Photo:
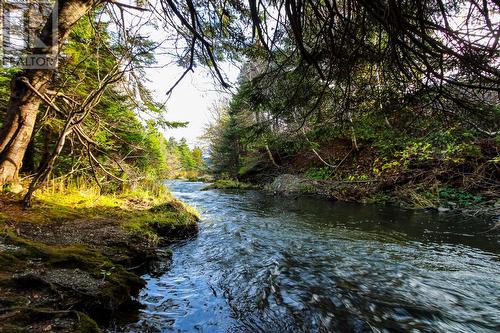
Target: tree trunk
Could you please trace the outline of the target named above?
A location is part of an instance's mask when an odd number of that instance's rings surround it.
[[[47,163],[51,153],[50,148],[50,143],[52,139],[52,133],[46,127],[41,129],[41,135],[43,138],[43,150],[40,161],[38,167],[36,171],[37,173],[41,171],[42,167]]]
[[[26,152],[23,159],[21,171],[23,173],[33,174],[36,170],[35,161],[35,156],[36,152],[35,141],[33,137],[32,138],[27,147]]]
[[[16,181],[22,164],[23,157],[31,138],[41,100],[33,91],[34,89],[43,94],[50,82],[53,75],[53,70],[47,69],[26,69],[12,79],[11,88],[11,94],[3,127],[0,131],[0,185],[7,182]],[[52,56],[57,55],[63,45],[75,23],[90,9],[105,0],[57,0],[53,12],[57,15],[51,15],[45,24],[38,37],[47,47],[40,47],[30,50],[31,54]],[[58,17],[54,23],[53,17]]]

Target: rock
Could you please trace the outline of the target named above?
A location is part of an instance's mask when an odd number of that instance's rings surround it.
[[[293,193],[300,192],[303,186],[303,179],[297,176],[289,174],[284,174],[275,178],[270,185],[270,190],[277,193]]]
[[[439,212],[449,212],[450,210],[449,208],[443,207],[438,207],[437,210]]]

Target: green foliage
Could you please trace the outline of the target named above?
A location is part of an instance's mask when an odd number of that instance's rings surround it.
[[[268,141],[270,146],[274,148],[287,154],[295,154],[299,152],[303,149],[309,146],[308,142],[300,138],[286,137],[287,138],[279,137],[272,136]]]
[[[134,187],[138,181],[183,176],[195,177],[205,169],[201,148],[190,149],[185,141],[179,143],[174,140],[167,141],[162,133],[165,129],[186,126],[185,122],[169,122],[164,120],[165,108],[151,98],[151,94],[141,81],[145,79],[140,69],[154,62],[153,54],[148,50],[155,44],[144,38],[130,40],[126,54],[139,70],[135,71],[133,76],[126,76],[105,88],[99,101],[79,124],[81,131],[87,139],[87,143],[74,131],[68,135],[65,146],[58,157],[52,173],[56,179],[65,179],[69,183],[74,179],[93,179],[99,181],[106,193],[118,192],[125,188]],[[81,105],[86,99],[101,83],[102,79],[119,64],[116,55],[123,51],[123,45],[117,42],[115,34],[106,22],[102,21],[97,10],[78,22],[73,29],[65,46],[51,89],[60,93],[54,99],[55,104],[64,107],[72,103]],[[65,115],[42,104],[32,140],[32,149],[25,157],[32,163],[23,163],[25,172],[32,174],[43,164],[55,149],[55,144],[66,122]],[[0,72],[0,109],[4,109],[10,94],[10,80],[18,70],[11,68],[2,68]],[[0,112],[0,125],[2,122],[3,112]]]
[[[360,174],[362,175],[350,175],[346,177],[346,180],[349,181],[365,181],[369,179],[369,176],[365,174]]]
[[[311,168],[306,171],[304,175],[308,178],[319,180],[326,180],[331,179],[333,171],[331,168],[327,167],[323,167],[321,168]]]
[[[211,184],[202,189],[204,190],[215,189],[237,189],[242,190],[253,189],[258,188],[254,185],[250,184],[238,181],[239,180],[229,179],[219,179]]]
[[[500,155],[495,156],[492,160],[491,158],[488,162],[495,164],[500,164]]]
[[[392,161],[382,164],[381,169],[383,171],[390,170],[401,166],[401,165],[400,161],[399,161],[393,160],[395,161]]]
[[[13,76],[21,70],[14,68],[0,68],[0,124],[2,123],[4,111],[7,105],[10,95],[10,83]]]
[[[241,135],[244,131],[240,125],[240,120],[237,120],[237,116],[224,105],[220,110],[217,110],[217,117],[216,121],[208,126],[205,131],[204,138],[209,142],[210,160],[210,168],[212,172],[218,175],[226,172],[231,177],[236,177],[242,165],[241,157],[243,146],[241,143]]]
[[[444,188],[439,191],[439,198],[444,201],[451,202],[456,204],[460,207],[468,207],[476,205],[482,202],[483,198],[480,196],[474,195],[471,193],[457,189],[453,188]]]
[[[359,63],[348,76],[334,75],[328,89],[322,90],[314,83],[322,81],[315,71],[296,63],[292,53],[286,60],[277,55],[276,64],[265,66],[257,59],[251,59],[242,70],[238,89],[231,99],[221,107],[222,111],[210,127],[208,136],[213,172],[218,176],[226,174],[231,178],[244,176],[257,182],[282,173],[303,173],[305,177],[317,180],[338,180],[370,183],[353,190],[360,197],[372,197],[372,201],[394,202],[398,201],[409,207],[428,207],[438,205],[445,192],[438,196],[436,188],[443,186],[456,186],[454,177],[465,170],[476,169],[491,179],[500,140],[494,141],[479,128],[493,128],[498,121],[498,114],[487,105],[476,114],[485,114],[484,120],[469,112],[473,107],[458,116],[450,116],[460,108],[452,103],[443,106],[448,112],[433,109],[434,96],[413,95],[401,90],[400,82],[393,82],[387,75],[378,78],[373,71],[387,71],[382,65],[373,66],[368,58],[359,58]],[[452,195],[460,207],[471,204],[477,199],[463,193]],[[389,188],[388,192],[378,197],[372,193]],[[338,165],[335,169],[325,167],[324,161]],[[349,94],[342,85],[351,87],[355,93]],[[477,182],[473,191],[480,190]]]
[[[399,162],[396,162],[406,169],[409,167],[411,160],[421,161],[425,161],[431,159],[431,146],[429,143],[417,142],[413,142],[402,150],[395,153],[395,157],[399,158]],[[381,168],[384,170],[385,165]]]
[[[203,157],[203,152],[200,147],[189,148],[187,142],[184,138],[177,142],[174,138],[170,138],[167,143],[167,162],[168,170],[167,174],[168,178],[182,178],[195,179],[202,173],[205,171],[205,163]]]

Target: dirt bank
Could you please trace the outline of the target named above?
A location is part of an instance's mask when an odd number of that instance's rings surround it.
[[[265,151],[259,151],[246,158],[237,177],[239,181],[234,188],[242,189],[257,184],[275,193],[314,194],[341,201],[385,204],[401,206],[408,208],[429,208],[445,210],[459,210],[467,214],[480,215],[497,220],[500,213],[500,172],[498,156],[499,146],[495,140],[480,140],[453,154],[432,150],[429,146],[416,144],[396,151],[383,151],[372,142],[359,140],[357,149],[353,149],[351,140],[333,139],[322,143],[318,149],[304,148],[292,153],[274,150],[272,162]],[[226,188],[232,183],[227,181],[221,187],[217,182],[211,187],[218,188]]]
[[[120,199],[117,205],[92,206],[92,214],[84,214],[90,207],[78,207],[78,197],[73,202],[73,206],[62,214],[59,205],[39,200],[34,210],[24,210],[14,195],[0,195],[0,332],[101,332],[101,328],[121,320],[133,320],[141,305],[134,299],[145,283],[140,277],[140,273],[154,269],[160,255],[162,261],[169,260],[170,251],[157,251],[162,246],[174,241],[194,235],[197,231],[196,216],[181,203],[172,198],[163,203],[143,199]]]

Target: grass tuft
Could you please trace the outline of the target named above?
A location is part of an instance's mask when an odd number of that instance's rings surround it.
[[[216,189],[236,189],[243,190],[254,189],[258,189],[258,186],[252,184],[241,182],[237,180],[227,179],[219,179],[221,180],[217,180],[211,184],[202,189],[203,190]]]

